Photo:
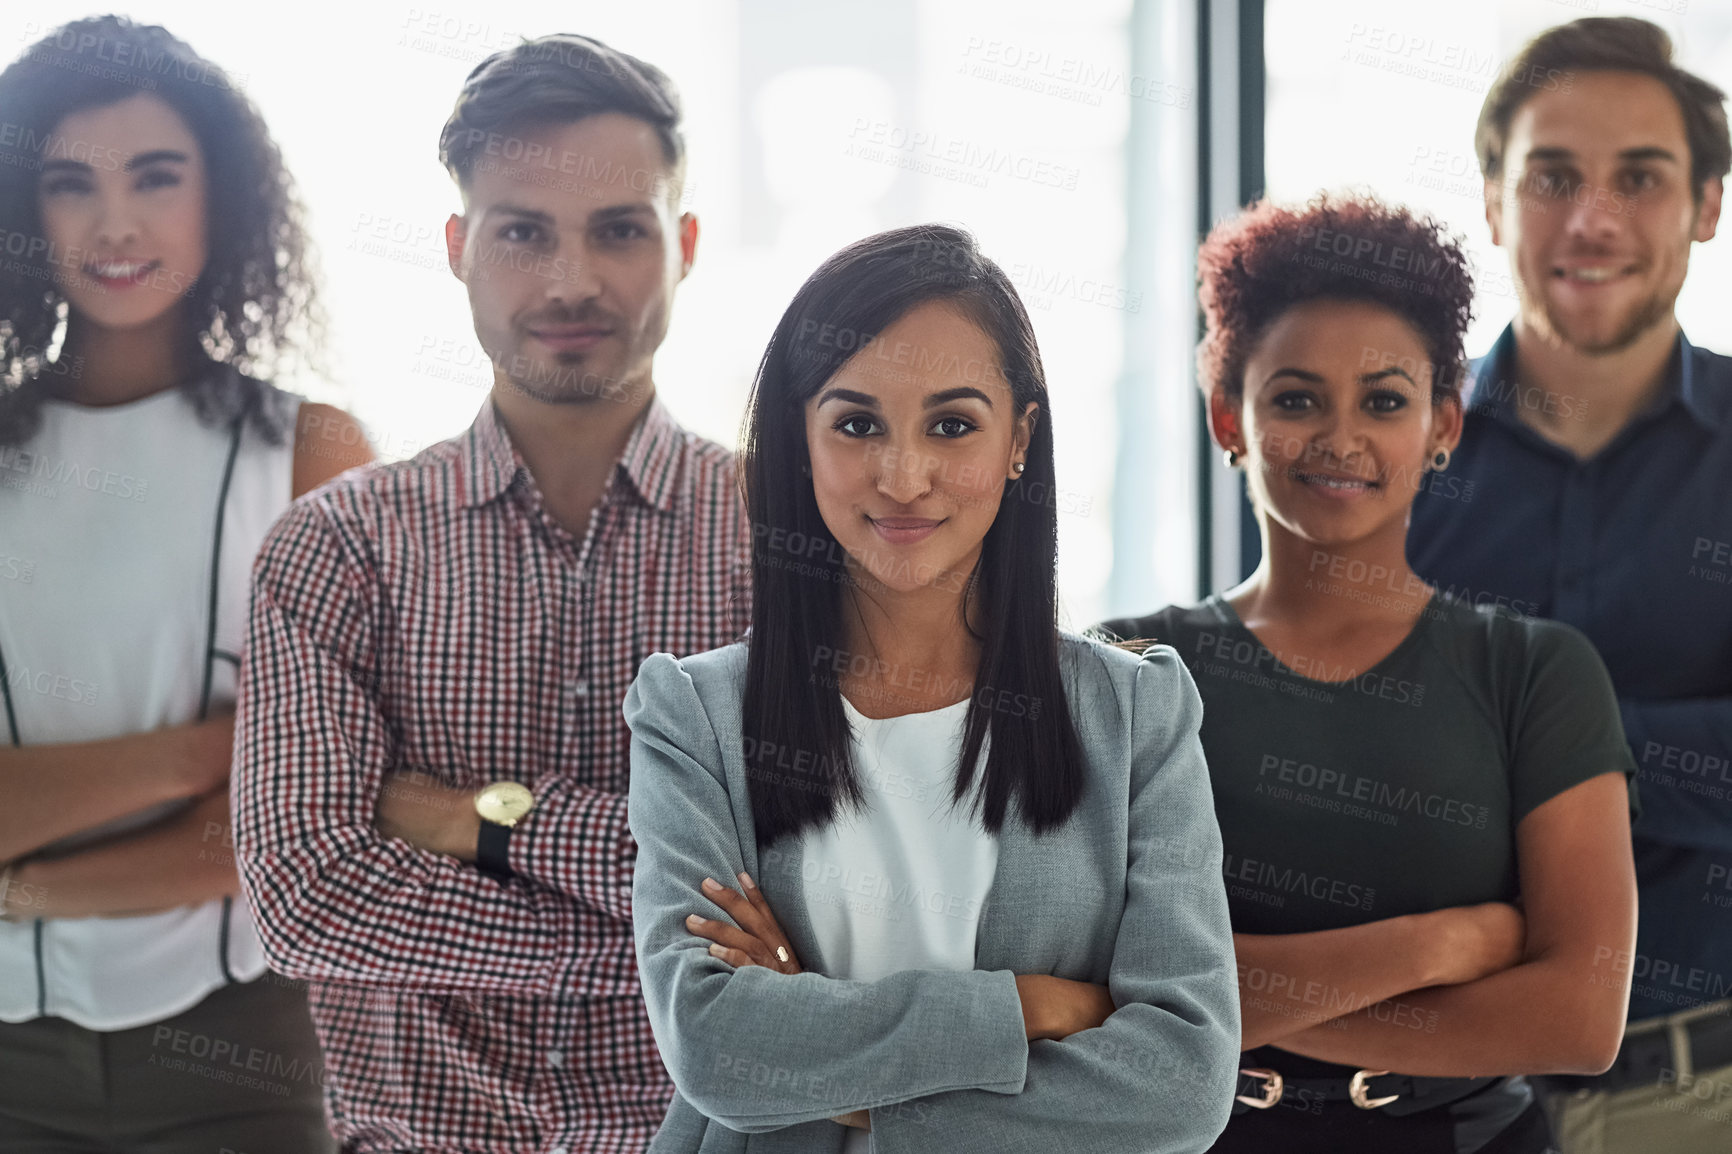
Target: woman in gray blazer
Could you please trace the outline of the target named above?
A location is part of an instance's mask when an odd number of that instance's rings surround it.
[[[925,225],[872,236],[831,257],[799,291],[766,350],[747,420],[744,479],[754,531],[754,618],[747,642],[681,660],[661,653],[647,659],[624,707],[633,734],[630,820],[639,848],[633,891],[638,954],[651,1023],[678,1092],[652,1151],[1004,1152],[1066,1150],[1073,1154],[1205,1150],[1224,1126],[1232,1099],[1240,1026],[1219,839],[1198,734],[1201,712],[1194,684],[1170,648],[1138,656],[1057,630],[1052,427],[1033,328],[1005,274],[960,230]]]

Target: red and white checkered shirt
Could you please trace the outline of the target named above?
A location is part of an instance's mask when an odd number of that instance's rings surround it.
[[[634,845],[626,826],[629,736],[620,706],[643,658],[656,650],[685,655],[733,642],[749,623],[749,534],[730,453],[679,428],[657,401],[633,433],[582,541],[557,524],[488,402],[468,432],[402,463],[355,472],[295,505],[272,530],[256,563],[232,785],[238,859],[271,965],[305,980],[326,1059],[328,1111],[345,1152],[641,1152],[656,1131],[672,1094],[641,1000],[629,914]],[[503,884],[456,860],[380,836],[372,822],[385,775],[411,769],[462,789],[504,779],[528,784],[538,804],[510,837],[513,880]]]

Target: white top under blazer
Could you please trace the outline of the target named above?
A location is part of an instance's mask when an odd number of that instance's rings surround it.
[[[267,397],[286,414],[284,444],[269,446],[249,423],[203,425],[182,389],[107,408],[47,401],[38,433],[23,445],[0,446],[0,649],[15,723],[0,713],[0,741],[25,745],[100,740],[195,721],[206,700],[211,710],[232,706],[249,603],[250,568],[266,532],[290,502],[297,399],[271,388]],[[116,1030],[156,1022],[188,1009],[221,985],[255,979],[267,969],[261,944],[244,900],[218,900],[151,915],[105,918],[28,919],[0,924],[0,1020],[15,1022],[56,1015],[93,1030]],[[192,803],[156,807],[58,842],[51,850],[67,849],[161,820]],[[208,852],[233,857],[227,822],[207,835]]]
[[[975,969],[976,937],[983,905],[996,873],[999,844],[970,809],[980,791],[980,774],[960,806],[951,803],[969,700],[936,710],[881,719],[868,719],[843,697],[844,711],[852,731],[851,756],[867,804],[859,809],[842,807],[832,823],[804,834],[801,875],[812,926],[830,976],[871,982],[908,970],[968,971]],[[868,1154],[873,1149],[868,1131],[850,1130],[843,1154]],[[988,744],[983,741],[978,767],[984,771]]]

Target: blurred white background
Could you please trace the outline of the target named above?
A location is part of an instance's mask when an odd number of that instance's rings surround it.
[[[689,204],[703,223],[698,262],[681,292],[655,377],[665,401],[687,426],[732,446],[761,347],[796,286],[843,243],[896,224],[938,219],[970,227],[1019,286],[1037,326],[1053,396],[1061,512],[1060,580],[1066,624],[1080,629],[1109,612],[1145,611],[1195,595],[1194,427],[1174,399],[1189,390],[1189,323],[1180,312],[1192,298],[1186,246],[1170,246],[1152,291],[1130,291],[1124,269],[1128,210],[1194,221],[1193,203],[1179,196],[1126,206],[1127,132],[1134,106],[1182,118],[1194,107],[1189,44],[1162,45],[1160,75],[1131,68],[1132,0],[628,0],[492,0],[416,5],[310,0],[246,15],[227,0],[136,0],[113,10],[167,27],[228,71],[257,103],[284,151],[310,211],[331,326],[325,377],[281,382],[356,413],[387,460],[462,431],[484,398],[491,374],[472,331],[462,288],[445,270],[441,231],[458,198],[436,155],[437,136],[465,76],[477,61],[523,37],[564,30],[592,35],[663,67],[682,90],[691,162]],[[1478,106],[1501,61],[1537,29],[1588,14],[1640,14],[1669,28],[1686,64],[1726,87],[1732,83],[1732,0],[1451,0],[1268,0],[1268,178],[1274,196],[1297,200],[1321,188],[1359,187],[1433,212],[1468,238],[1483,277],[1471,352],[1485,347],[1513,310],[1504,255],[1486,241],[1471,142]],[[1128,329],[1160,323],[1175,332],[1146,387],[1162,390],[1160,427],[1129,431],[1165,480],[1118,498],[1143,533],[1109,600],[1119,385]],[[1695,341],[1732,350],[1732,240],[1699,249],[1679,311]],[[7,3],[0,12],[0,57],[10,60],[62,20],[105,10]],[[1177,191],[1194,179],[1194,152],[1162,146],[1157,180]],[[1160,0],[1159,34],[1188,35],[1181,0]]]

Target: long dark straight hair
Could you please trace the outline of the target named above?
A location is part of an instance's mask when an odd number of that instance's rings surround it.
[[[925,225],[891,230],[854,243],[831,257],[802,285],[771,338],[759,368],[742,438],[745,497],[752,525],[753,613],[743,706],[744,749],[758,845],[833,821],[840,803],[859,804],[865,799],[850,756],[850,732],[837,683],[825,676],[823,656],[843,649],[842,612],[848,577],[844,552],[820,515],[808,470],[804,406],[852,355],[870,355],[875,337],[919,304],[943,300],[974,322],[997,348],[1000,372],[1019,414],[1031,401],[1040,405],[1022,475],[1007,486],[971,577],[979,619],[960,622],[982,643],[954,791],[958,803],[969,793],[982,744],[991,733],[978,811],[987,830],[999,833],[1011,808],[1037,834],[1061,826],[1077,806],[1085,779],[1082,753],[1064,690],[1059,657],[1052,417],[1033,327],[1009,279],[965,231],[945,226]]]

